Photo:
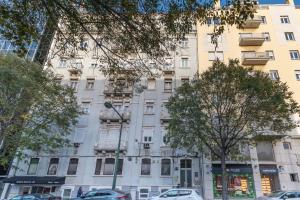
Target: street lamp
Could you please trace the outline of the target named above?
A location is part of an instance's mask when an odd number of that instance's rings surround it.
[[[111,102],[105,102],[104,104],[106,108],[110,109],[111,108],[115,111],[120,118],[121,119],[119,135],[118,145],[116,154],[115,159],[115,165],[113,174],[113,178],[112,189],[114,190],[116,187],[117,171],[119,163],[119,156],[121,140],[122,132],[123,120],[124,122],[122,114],[120,114],[112,104]]]

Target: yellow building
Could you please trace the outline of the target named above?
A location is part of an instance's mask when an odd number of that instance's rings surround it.
[[[214,59],[218,58],[226,62],[230,59],[238,58],[245,67],[249,66],[253,66],[270,74],[273,79],[279,79],[287,84],[294,93],[294,97],[300,104],[300,9],[297,8],[292,1],[287,4],[259,5],[254,18],[248,20],[245,24],[245,28],[241,30],[231,26],[225,28],[225,32],[219,37],[217,50],[211,42],[211,38],[210,34],[213,30],[213,21],[208,25],[202,26],[198,25],[197,29],[198,39],[198,55],[199,69],[200,73],[208,69]],[[300,186],[298,174],[300,173],[299,160],[300,156],[300,129],[298,128],[289,133],[290,137],[285,137],[279,140],[274,140],[273,142],[257,143],[256,148],[250,148],[251,162],[233,162],[228,166],[231,176],[229,185],[231,197],[249,198],[253,198],[253,191],[255,196],[260,196],[271,191],[278,190],[299,190]],[[206,178],[205,191],[205,197],[208,199],[214,199],[219,197],[220,191],[218,168],[219,163],[207,160],[207,164],[204,168]]]

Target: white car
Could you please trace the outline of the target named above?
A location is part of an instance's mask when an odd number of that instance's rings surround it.
[[[300,200],[300,190],[298,191],[281,191],[270,193],[270,194],[266,196],[259,197],[255,200]]]
[[[171,189],[159,195],[159,196],[152,197],[148,200],[203,200],[203,199],[197,190],[193,189],[179,189],[175,188],[177,189]]]

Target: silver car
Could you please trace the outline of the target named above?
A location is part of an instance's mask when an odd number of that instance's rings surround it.
[[[255,200],[300,200],[300,190],[298,191],[281,191],[270,193],[269,195],[261,197],[259,197]]]
[[[152,197],[148,200],[203,200],[203,199],[197,190],[193,189],[171,189],[167,191],[159,195],[159,196]]]

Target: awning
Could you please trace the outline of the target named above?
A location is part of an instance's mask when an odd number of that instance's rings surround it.
[[[22,184],[42,184],[57,185],[61,185],[65,183],[65,177],[53,176],[43,176],[45,177],[37,176],[12,176],[14,177],[10,177],[3,180],[4,183]]]
[[[229,173],[253,173],[252,166],[250,165],[231,164],[227,164],[226,167],[226,172]],[[212,167],[212,173],[222,173],[222,169],[220,164],[213,164]]]

